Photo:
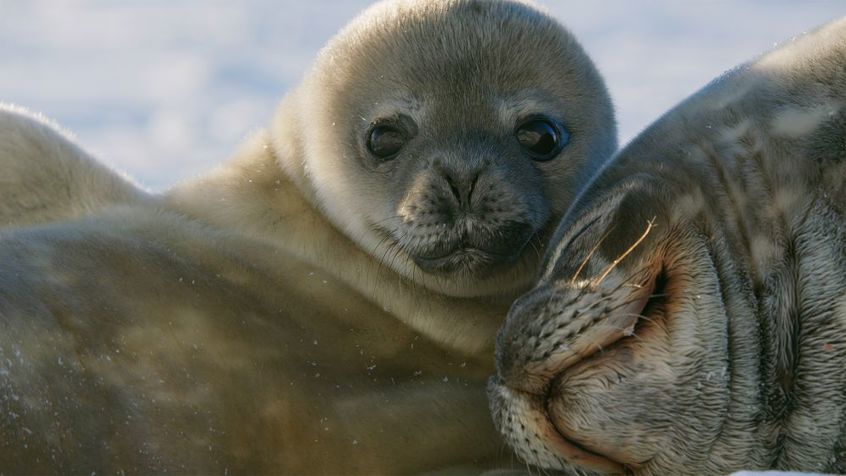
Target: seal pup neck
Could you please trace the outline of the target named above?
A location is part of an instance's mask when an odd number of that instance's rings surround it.
[[[333,38],[298,87],[282,102],[270,126],[240,152],[235,160],[209,177],[171,192],[170,201],[204,220],[296,252],[351,283],[353,287],[391,310],[405,302],[406,311],[395,311],[401,319],[442,341],[470,340],[464,349],[490,347],[497,318],[505,314],[509,302],[530,286],[549,238],[577,190],[617,148],[612,105],[600,75],[574,38],[554,19],[525,3],[512,1],[413,0],[377,3]]]
[[[298,183],[303,177],[287,174],[287,167],[282,169],[268,132],[262,129],[246,141],[232,159],[205,176],[179,185],[164,194],[165,204],[186,216],[224,230],[233,231],[247,239],[260,241],[282,249],[317,267],[353,288],[420,333],[468,356],[487,356],[492,352],[494,336],[509,302],[507,298],[455,298],[437,294],[399,276],[366,253],[331,224],[314,204],[309,188],[301,189]]]

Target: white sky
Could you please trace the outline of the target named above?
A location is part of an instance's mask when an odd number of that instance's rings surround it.
[[[209,0],[0,0],[0,101],[19,104],[50,116],[75,133],[83,146],[114,167],[124,171],[154,190],[162,190],[176,181],[197,174],[226,159],[249,131],[265,125],[280,97],[295,84],[320,47],[340,27],[371,2],[363,0],[255,0],[232,2]],[[638,1],[541,0],[541,4],[575,33],[607,79],[617,110],[622,143],[680,100],[726,70],[820,24],[846,14],[846,1],[726,1],[688,2],[664,0]]]

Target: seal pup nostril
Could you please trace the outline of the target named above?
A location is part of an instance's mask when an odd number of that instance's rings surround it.
[[[455,201],[456,208],[461,212],[465,213],[469,213],[473,212],[473,194],[480,176],[486,172],[483,168],[475,168],[467,170],[463,170],[440,165],[436,169],[441,175]]]
[[[481,172],[476,172],[473,176],[472,180],[470,182],[469,189],[467,194],[467,198],[466,202],[468,207],[472,206],[473,193],[475,190],[475,188],[481,174]]]
[[[459,188],[455,183],[455,181],[449,173],[445,173],[444,177],[451,191],[453,196],[460,207],[464,208],[465,202],[463,195],[464,195]]]

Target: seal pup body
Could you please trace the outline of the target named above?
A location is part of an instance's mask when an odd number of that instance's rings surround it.
[[[64,219],[72,219],[112,205],[138,202],[150,198],[147,194],[125,178],[101,164],[78,146],[69,135],[44,117],[15,106],[0,103],[0,228],[24,226]]]
[[[505,456],[485,405],[485,379],[492,370],[493,338],[511,299],[526,289],[555,223],[574,196],[577,183],[597,170],[615,148],[612,109],[601,79],[577,43],[558,23],[525,3],[501,1],[418,1],[377,3],[327,46],[301,86],[283,101],[272,125],[246,142],[231,161],[209,175],[176,187],[152,202],[110,207],[77,220],[0,233],[0,262],[0,435],[0,467],[11,472],[132,472],[390,474],[497,466]]]
[[[618,154],[579,198],[560,225],[537,287],[516,301],[498,338],[497,373],[489,388],[494,419],[507,440],[526,461],[548,468],[630,474],[726,474],[743,468],[846,473],[846,251],[846,73],[846,20],[840,20],[789,44],[717,80],[667,114]]]
[[[379,305],[358,294],[333,273],[271,245],[184,221],[184,217],[154,208],[117,208],[71,226],[65,222],[21,230],[3,237],[0,255],[5,266],[21,278],[4,273],[0,312],[3,317],[2,374],[0,378],[3,439],[0,464],[15,473],[162,472],[273,474],[394,474],[461,466],[487,467],[501,450],[484,403],[483,381],[490,369],[481,357],[452,352],[409,328]],[[470,318],[485,307],[465,305],[452,310]]]
[[[573,198],[579,183],[597,170],[617,147],[612,105],[599,75],[576,41],[558,23],[524,3],[463,1],[388,1],[376,4],[329,43],[302,84],[283,101],[265,138],[246,146],[229,165],[165,194],[168,205],[188,216],[225,227],[236,227],[259,239],[272,239],[309,260],[346,276],[352,286],[388,308],[409,305],[396,315],[417,330],[466,353],[492,349],[499,317],[466,319],[453,312],[432,312],[420,307],[419,295],[464,298],[505,306],[528,286],[553,227]],[[554,149],[552,159],[534,160],[515,137],[523,123],[546,119],[561,128],[561,150]],[[315,220],[267,220],[274,216],[292,217],[285,200],[274,196],[293,187],[311,209],[320,211],[319,230],[308,229]],[[328,223],[365,253],[364,261],[344,264],[351,253],[331,240],[314,247],[315,241],[335,234],[321,224]],[[370,148],[378,130],[403,146],[395,155],[381,159]],[[406,302],[404,288],[408,285],[412,293]],[[371,267],[384,279],[373,280]],[[505,61],[520,54],[520,62]]]

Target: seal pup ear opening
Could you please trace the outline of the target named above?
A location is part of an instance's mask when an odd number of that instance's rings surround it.
[[[280,105],[271,134],[280,164],[332,223],[382,264],[425,288],[454,297],[512,296],[529,285],[553,228],[581,186],[605,161],[616,148],[616,130],[611,102],[601,77],[579,44],[559,23],[529,3],[508,1],[383,1],[370,8],[332,39],[300,86]]]

